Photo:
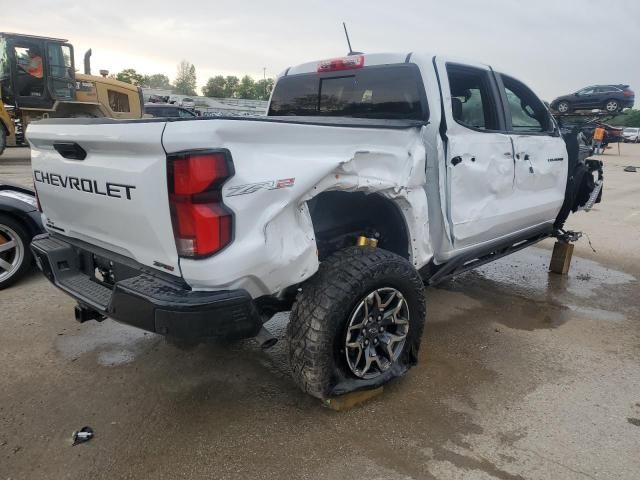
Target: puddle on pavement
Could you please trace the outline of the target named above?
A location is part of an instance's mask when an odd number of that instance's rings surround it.
[[[216,362],[240,357],[259,364],[278,377],[288,377],[289,373],[285,337],[285,333],[288,320],[288,312],[278,314],[265,325],[278,338],[279,342],[265,353],[252,338],[226,344],[212,343],[181,347],[167,343],[162,336],[148,332],[108,319],[99,323],[91,321],[80,326],[77,331],[71,330],[56,338],[56,349],[68,360],[74,361],[83,355],[94,355],[98,365],[112,367],[127,364],[152,351],[160,349],[167,355],[173,356],[182,354],[205,358],[215,357]]]
[[[624,321],[627,312],[640,310],[640,304],[629,304],[628,298],[635,298],[637,280],[632,275],[606,267],[594,261],[574,256],[569,274],[565,276],[549,273],[548,268],[551,253],[545,249],[533,247],[522,251],[459,276],[437,288],[462,294],[482,303],[480,310],[493,313],[496,321],[510,328],[529,330],[555,328],[574,318],[608,321]],[[474,309],[469,309],[469,315],[474,315]]]
[[[161,338],[157,335],[143,331],[139,329],[118,323],[108,319],[101,323],[89,322],[81,326],[79,332],[64,335],[57,338],[56,347],[64,357],[70,360],[74,360],[84,354],[95,353],[99,364],[105,366],[115,366],[129,363],[153,347]]]

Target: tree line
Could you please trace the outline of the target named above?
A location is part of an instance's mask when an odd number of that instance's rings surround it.
[[[219,75],[208,79],[207,83],[202,88],[202,94],[208,97],[268,100],[269,96],[274,84],[274,80],[270,78],[255,80],[247,74],[241,78],[234,76],[225,76]],[[132,68],[125,69],[118,73],[109,77],[141,87],[172,90],[176,94],[196,96],[196,83],[197,79],[195,66],[184,59],[177,67],[177,75],[173,82],[164,74],[143,75]]]
[[[625,111],[621,114],[612,119],[609,123],[614,126],[625,127],[640,127],[640,110],[636,109],[630,109]]]
[[[208,97],[225,98],[236,98],[249,99],[268,100],[269,96],[274,84],[273,78],[261,79],[256,81],[251,77],[246,75],[241,78],[234,76],[225,76],[219,75],[208,79],[206,84],[202,89],[203,95]]]

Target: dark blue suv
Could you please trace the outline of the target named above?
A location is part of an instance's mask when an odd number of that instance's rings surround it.
[[[633,106],[635,98],[634,92],[629,89],[629,85],[621,85],[596,85],[584,88],[572,94],[562,96],[557,98],[551,102],[550,107],[559,113],[568,113],[574,110],[595,109],[601,109],[611,113],[618,112],[625,108],[629,108]]]

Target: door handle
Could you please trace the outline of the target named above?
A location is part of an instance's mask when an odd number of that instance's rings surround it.
[[[451,162],[452,166],[456,166],[457,164],[461,163],[462,159],[460,156],[456,156],[451,159]]]
[[[524,156],[524,160],[526,161],[530,161],[530,157],[529,154],[525,154]]]
[[[54,142],[53,145],[54,149],[63,157],[67,159],[76,160],[84,160],[87,155],[86,151],[78,144],[74,142]]]

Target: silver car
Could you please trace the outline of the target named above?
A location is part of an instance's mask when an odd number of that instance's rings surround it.
[[[639,128],[628,127],[623,129],[622,133],[623,141],[626,142],[631,142],[635,143],[640,142],[640,128]]]

